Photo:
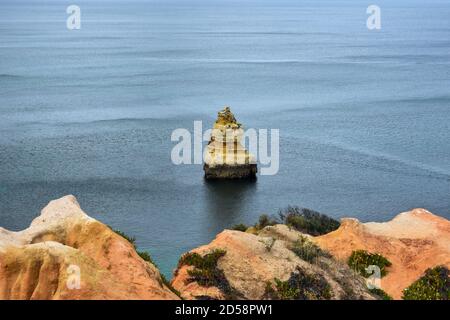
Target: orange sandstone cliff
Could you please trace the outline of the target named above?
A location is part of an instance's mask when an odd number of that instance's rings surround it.
[[[439,265],[450,267],[450,222],[423,209],[414,210],[400,214],[391,221],[383,223],[362,223],[355,219],[343,219],[340,228],[323,236],[314,237],[303,234],[284,225],[270,226],[252,233],[228,230],[221,232],[211,243],[193,250],[202,257],[216,250],[223,250],[213,269],[197,271],[197,280],[192,280],[192,272],[196,267],[182,262],[175,271],[171,284],[186,299],[225,299],[230,297],[240,299],[269,299],[275,297],[268,294],[268,286],[273,289],[278,281],[292,281],[292,274],[298,274],[315,288],[305,290],[306,298],[349,299],[375,299],[379,297],[368,292],[364,279],[348,268],[346,261],[353,250],[362,249],[385,256],[393,263],[381,281],[382,289],[395,298],[401,298],[402,291],[423,274],[426,269]],[[132,244],[105,225],[83,213],[74,196],[67,196],[49,203],[26,230],[15,232],[0,228],[0,299],[180,299],[164,281],[156,267],[139,256]],[[308,261],[292,249],[301,238],[318,245],[325,252],[313,261]],[[313,295],[324,283],[328,288],[323,296]],[[215,277],[213,282],[206,285],[199,282],[212,275]]]
[[[362,280],[347,267],[346,262],[352,251],[360,249],[383,255],[393,263],[387,270],[388,274],[381,279],[381,288],[395,299],[401,299],[403,290],[424,274],[425,270],[440,265],[450,267],[450,221],[422,209],[415,209],[409,212],[401,213],[392,220],[384,223],[362,223],[355,219],[343,219],[341,225],[337,230],[322,236],[314,237],[306,235],[284,225],[270,226],[258,231],[250,229],[245,232],[226,230],[221,233],[209,244],[190,251],[204,256],[218,249],[227,251],[217,262],[217,268],[222,271],[228,283],[242,299],[265,299],[265,288],[268,282],[274,282],[275,278],[286,281],[291,273],[299,268],[312,275],[320,275],[329,283],[332,293],[331,299],[373,299]],[[203,286],[188,273],[195,267],[180,263],[171,284],[187,299],[202,299],[206,298],[223,299],[227,296],[218,286]],[[324,250],[332,255],[334,259],[323,257],[313,263],[305,261],[293,253],[292,246],[301,237],[306,237]]]
[[[179,299],[164,284],[157,268],[139,257],[133,245],[103,224],[91,218],[84,213],[73,196],[66,196],[60,199],[52,201],[43,209],[40,216],[33,220],[29,228],[18,232],[13,232],[0,228],[0,299]]]
[[[327,256],[319,257],[315,262],[309,262],[300,258],[290,249],[300,237],[310,237],[290,229],[284,225],[277,225],[262,229],[258,235],[240,231],[226,230],[220,233],[210,244],[195,249],[190,253],[197,253],[203,256],[216,250],[222,250],[226,253],[218,260],[217,268],[221,270],[228,285],[232,290],[232,299],[267,299],[267,289],[268,284],[274,285],[275,279],[287,282],[291,275],[299,271],[304,275],[312,278],[311,282],[316,282],[322,279],[329,287],[330,296],[326,299],[376,299],[367,290],[363,278],[356,274],[346,265],[338,262]],[[222,282],[217,285],[204,286],[195,281],[190,280],[189,270],[196,269],[189,265],[181,264],[176,271],[172,283],[173,287],[178,290],[184,299],[228,299]],[[306,288],[306,295],[311,294],[318,288]],[[319,299],[324,297],[312,297]]]
[[[354,250],[362,249],[385,256],[392,262],[392,266],[388,268],[388,274],[381,279],[381,288],[396,299],[401,299],[402,291],[423,274],[426,269],[440,265],[444,265],[450,268],[450,220],[437,216],[424,209],[415,209],[411,211],[399,214],[392,221],[381,223],[362,223],[355,219],[343,219],[340,228],[333,232],[315,238],[315,242],[321,247],[329,251],[339,260],[346,260]]]

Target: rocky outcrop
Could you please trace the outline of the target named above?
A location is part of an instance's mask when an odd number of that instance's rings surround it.
[[[241,124],[237,122],[229,107],[226,107],[218,113],[218,117],[215,123],[211,134],[211,138],[205,151],[204,162],[205,179],[231,179],[256,178],[257,166],[253,155],[249,153],[241,143],[243,135],[243,129]]]
[[[105,225],[91,218],[84,213],[73,196],[66,196],[60,199],[52,201],[43,209],[40,216],[33,220],[29,228],[17,233],[0,228],[0,299],[179,299],[176,295],[165,285],[157,268],[152,264],[140,258],[132,244]]]
[[[206,286],[194,280],[191,271],[196,268],[188,264],[181,263],[175,273],[172,284],[181,294],[184,299],[221,299],[230,298],[247,299],[261,299],[270,298],[268,288],[275,288],[277,279],[281,281],[288,281],[293,274],[300,273],[309,277],[312,281],[324,284],[330,295],[325,297],[331,299],[375,299],[367,290],[363,279],[352,271],[344,264],[339,263],[325,254],[310,262],[304,260],[293,250],[298,244],[299,239],[306,241],[308,237],[283,225],[264,228],[258,235],[238,231],[226,230],[221,233],[209,244],[193,250],[190,254],[197,253],[202,257],[216,250],[223,250],[224,254],[217,262],[217,266],[224,278],[218,277],[218,283]],[[306,296],[314,294],[314,287],[308,293],[308,288],[305,284]],[[205,275],[213,274],[210,269]],[[319,294],[311,298],[321,298]]]
[[[193,250],[181,258],[170,285],[165,282],[156,267],[151,263],[143,260],[136,251],[134,245],[102,223],[86,215],[72,195],[50,202],[24,231],[14,232],[0,228],[0,299],[179,299],[172,286],[186,299],[372,299],[379,298],[368,291],[364,279],[348,268],[346,261],[354,250],[364,250],[384,256],[393,264],[387,268],[388,274],[380,280],[382,289],[395,298],[401,298],[403,290],[420,277],[427,269],[440,265],[450,268],[450,222],[423,209],[417,209],[400,214],[391,221],[383,223],[362,223],[355,219],[343,219],[339,229],[324,235],[315,237],[303,234],[285,225],[268,226],[262,229],[250,227],[246,232],[226,230],[219,234],[211,243]]]
[[[441,265],[450,267],[450,221],[435,215],[424,209],[416,209],[397,215],[393,220],[383,223],[362,223],[355,219],[343,219],[340,228],[333,232],[313,239],[319,246],[333,254],[338,259],[344,261],[350,256],[353,250],[366,250],[372,253],[377,253],[382,255],[392,262],[392,266],[388,268],[388,274],[380,280],[382,289],[395,298],[400,299],[402,295],[402,291],[423,274],[426,269]]]
[[[387,275],[381,279],[381,289],[394,298],[401,299],[403,290],[423,275],[427,269],[440,265],[450,268],[450,222],[423,209],[415,209],[409,212],[402,213],[389,222],[381,223],[362,223],[355,219],[343,219],[341,225],[337,230],[321,236],[314,237],[306,235],[284,225],[267,226],[261,230],[250,228],[245,232],[226,230],[221,233],[209,244],[193,250],[188,254],[197,253],[201,257],[206,257],[217,250],[223,250],[224,254],[218,259],[216,268],[220,271],[219,276],[206,285],[203,276],[211,274],[211,270],[201,270],[182,259],[175,273],[172,283],[185,299],[202,299],[206,298],[225,299],[231,297],[245,299],[261,299],[270,298],[266,289],[276,287],[277,283],[284,282],[280,287],[296,284],[294,275],[299,272],[304,285],[305,274],[325,281],[331,290],[330,299],[370,299],[374,298],[367,290],[364,280],[348,268],[346,262],[354,250],[365,250],[371,253],[377,253],[387,258],[392,264],[387,270]],[[323,250],[315,260],[307,259],[309,254],[317,255],[317,250],[310,246],[309,242],[315,244]],[[318,298],[307,292],[299,296],[303,298]],[[313,293],[318,288],[312,288]]]

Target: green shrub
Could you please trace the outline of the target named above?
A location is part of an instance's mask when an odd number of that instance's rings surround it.
[[[331,258],[331,255],[327,252],[323,250],[310,240],[306,237],[302,236],[290,247],[290,250],[294,252],[299,258],[310,263],[315,263],[319,257],[324,257]]]
[[[369,265],[375,265],[379,267],[381,272],[381,278],[387,274],[386,266],[387,267],[391,266],[391,262],[380,254],[370,253],[364,250],[357,250],[352,252],[352,253],[348,260],[348,264],[352,269],[360,274],[366,278],[372,275],[365,270]]]
[[[237,224],[232,227],[231,229],[233,230],[245,232],[248,228],[248,226],[244,224],[240,223],[242,224]]]
[[[309,234],[315,236],[326,234],[339,228],[340,224],[338,221],[325,215],[309,209],[304,208],[300,208],[296,206],[290,206],[283,210],[280,210],[279,215],[280,218],[283,223],[303,233]]]
[[[274,280],[276,289],[273,292],[274,296],[272,297],[277,300],[297,300],[297,298],[300,294],[300,289],[296,287],[291,287],[290,281],[289,280],[285,281],[282,281],[276,278]]]
[[[259,217],[258,221],[254,226],[256,230],[260,230],[268,226],[272,226],[278,224],[285,224],[301,232],[315,236],[325,234],[335,230],[341,226],[339,222],[325,215],[309,209],[296,207],[297,206],[290,206],[285,209],[279,211],[278,217],[264,214]],[[244,224],[238,224],[232,227],[233,230],[244,231],[248,230],[248,226]]]
[[[269,217],[268,215],[264,214],[260,216],[258,222],[255,226],[256,230],[260,230],[268,226],[272,226],[281,223],[277,219],[273,217]]]
[[[180,292],[174,288],[170,282],[171,281],[168,281],[164,274],[160,273],[161,279],[162,279],[162,283],[167,287],[168,287],[170,291],[171,291],[180,298],[183,299],[181,296]]]
[[[114,232],[122,237],[132,244],[135,248],[137,254],[144,260],[151,263],[156,266],[156,265],[153,261],[150,255],[147,251],[140,251],[136,249],[136,243],[135,245],[136,238],[128,235],[120,230],[114,229],[110,227]]]
[[[186,265],[193,266],[199,269],[212,269],[217,267],[218,260],[226,254],[226,251],[221,249],[214,249],[213,251],[203,256],[197,253],[190,252],[185,254],[181,257],[179,261],[178,266]]]
[[[152,259],[150,255],[147,251],[140,251],[136,250],[137,254],[144,260],[156,266]]]
[[[190,277],[188,282],[197,282],[199,285],[207,287],[214,286],[221,287],[221,285],[226,279],[222,271],[217,269],[195,269],[191,270],[187,270]]]
[[[374,289],[369,289],[369,292],[379,297],[380,299],[385,300],[393,300],[393,298],[384,291],[382,289],[376,288],[372,288]]]
[[[186,282],[197,282],[199,285],[207,287],[214,286],[220,289],[224,293],[226,297],[232,299],[235,295],[235,290],[231,287],[222,270],[217,267],[218,260],[226,254],[226,250],[216,249],[211,252],[203,256],[202,256],[197,253],[186,253],[179,259],[178,268],[184,265],[192,266],[195,268],[187,271],[189,276]]]
[[[111,228],[113,232],[114,232],[124,238],[134,246],[135,246],[136,237],[132,237],[123,232],[122,231]]]
[[[444,266],[438,266],[431,269],[427,269],[424,275],[420,278],[411,284],[408,288],[404,289],[403,294],[403,299],[408,300],[450,300],[450,274],[449,269]]]
[[[319,274],[311,275],[299,268],[296,271],[291,273],[290,278],[286,281],[282,281],[276,278],[274,279],[275,289],[271,283],[266,283],[265,298],[277,300],[326,300],[331,298],[332,294],[331,287],[323,276]]]

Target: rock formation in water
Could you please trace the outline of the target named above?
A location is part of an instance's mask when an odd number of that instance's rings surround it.
[[[253,155],[249,153],[241,143],[243,133],[243,129],[241,124],[237,122],[229,107],[225,107],[224,110],[218,113],[218,118],[214,124],[210,141],[207,146],[205,154],[204,162],[205,179],[229,179],[252,178],[256,178],[257,167],[255,159]]]
[[[315,242],[321,247],[331,253],[339,260],[346,260],[354,250],[364,250],[382,255],[392,262],[392,266],[388,268],[388,274],[380,280],[382,289],[396,299],[401,299],[402,291],[423,274],[426,269],[441,265],[450,268],[450,220],[437,216],[424,209],[415,209],[398,215],[393,220],[383,223],[362,223],[355,219],[343,219],[339,229],[330,233],[315,238]]]
[[[133,245],[105,225],[86,215],[81,209],[73,196],[66,196],[48,204],[42,211],[40,216],[33,220],[29,228],[17,233],[0,228],[0,299],[179,299],[165,284],[157,268],[152,264],[143,260],[137,253]]]

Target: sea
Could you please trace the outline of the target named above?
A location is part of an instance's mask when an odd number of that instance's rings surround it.
[[[137,248],[148,251],[164,274],[170,276],[182,253],[211,241],[224,229],[239,223],[254,224],[261,214],[275,215],[288,205],[309,208],[336,218],[353,217],[363,221],[387,221],[402,212],[421,207],[450,220],[450,1],[386,0],[372,2],[353,0],[302,1],[288,0],[206,0],[113,1],[0,0],[0,227],[16,231],[26,228],[48,202],[68,194],[75,195],[83,210],[93,217],[136,238]],[[171,153],[176,143],[170,138],[175,129],[194,130],[194,121],[202,121],[203,129],[211,128],[219,110],[227,104],[245,129],[279,129],[279,170],[273,175],[259,175],[256,181],[204,181],[202,164],[173,164]],[[372,3],[379,9],[380,29],[369,29],[366,22],[373,14],[367,9]],[[73,11],[66,12],[70,4],[79,7],[80,30],[72,27]]]

